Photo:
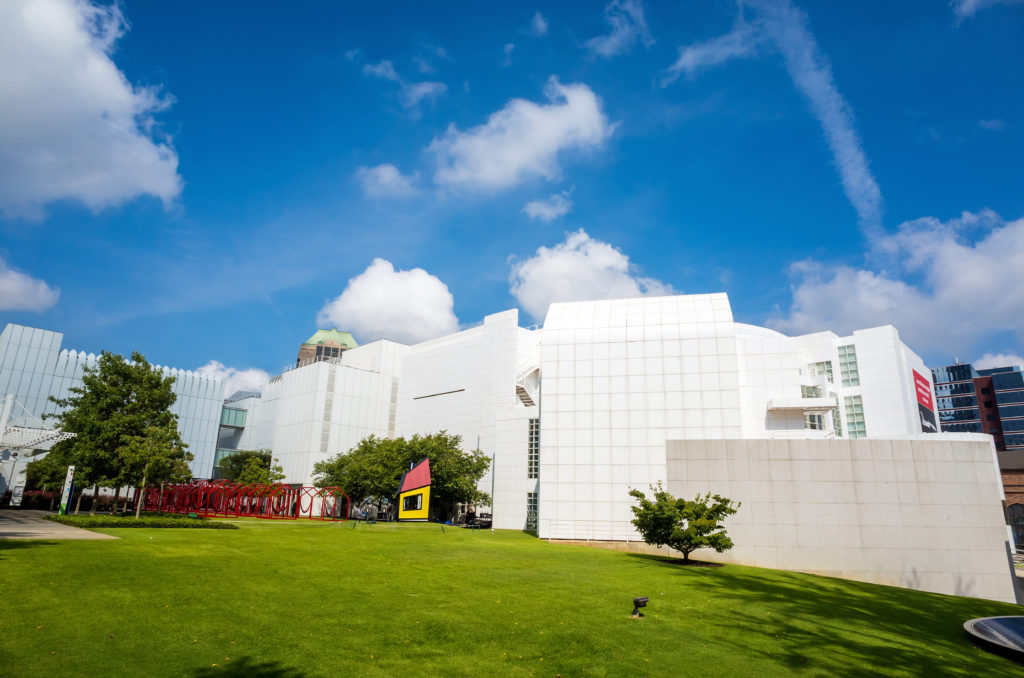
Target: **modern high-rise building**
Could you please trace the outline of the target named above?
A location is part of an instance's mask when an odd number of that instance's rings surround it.
[[[296,366],[327,359],[340,357],[341,353],[358,346],[351,333],[340,331],[335,328],[330,330],[322,329],[317,331],[306,341],[301,344],[297,355]]]

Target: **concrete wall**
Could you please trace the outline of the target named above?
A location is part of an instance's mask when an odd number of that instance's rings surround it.
[[[1015,580],[1007,549],[1007,534],[1001,504],[1003,497],[992,438],[977,434],[936,434],[915,439],[807,440],[675,440],[667,442],[667,489],[677,496],[692,497],[705,492],[717,493],[743,503],[737,514],[728,519],[727,528],[737,546],[725,554],[698,550],[696,558],[814,573],[921,590],[1016,602]]]

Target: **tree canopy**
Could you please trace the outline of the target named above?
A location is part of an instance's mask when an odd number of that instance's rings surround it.
[[[68,398],[49,398],[63,409],[54,416],[60,429],[76,435],[57,444],[52,452],[65,462],[76,466],[76,481],[86,485],[122,486],[140,484],[151,473],[146,482],[158,475],[171,479],[188,476],[185,470],[192,455],[186,452],[177,429],[177,416],[169,410],[177,398],[171,389],[174,379],[148,363],[142,354],[134,351],[129,362],[119,355],[103,352],[95,367],[85,367],[81,386],[71,388]]]
[[[272,454],[270,449],[260,449],[256,450],[239,450],[229,455],[222,457],[217,464],[215,478],[238,482],[243,471],[251,464],[250,459],[256,459],[261,468],[269,469],[272,462]]]
[[[635,517],[632,522],[646,543],[659,546],[664,545],[683,553],[684,561],[688,561],[690,553],[701,548],[710,548],[720,553],[733,548],[733,542],[728,536],[722,523],[725,518],[736,513],[740,505],[716,494],[699,495],[692,501],[675,497],[663,489],[660,481],[657,486],[650,486],[654,496],[653,502],[642,492],[633,488],[630,493],[640,504],[630,507]]]
[[[240,484],[255,484],[270,485],[278,483],[284,480],[286,476],[281,466],[259,456],[249,456],[235,481]],[[278,462],[275,458],[273,462]]]
[[[424,436],[416,435],[408,439],[368,436],[348,453],[314,464],[314,479],[317,487],[338,486],[355,502],[397,498],[401,476],[413,465],[429,458],[432,479],[431,490],[431,508],[438,517],[459,503],[490,503],[490,496],[476,487],[490,466],[490,459],[480,450],[465,452],[461,449],[461,436],[442,432]]]

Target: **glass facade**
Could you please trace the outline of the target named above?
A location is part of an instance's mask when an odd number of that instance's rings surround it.
[[[246,410],[236,409],[226,407],[222,409],[220,425],[225,426],[244,428],[247,414]]]
[[[1024,389],[1024,375],[1020,372],[1008,372],[1004,373],[999,373],[991,375],[993,386],[997,392],[1001,390],[1018,389]]]
[[[537,528],[539,508],[539,493],[533,492],[529,492],[527,495],[527,505],[526,530],[536,530]]]
[[[801,392],[802,398],[822,398],[822,391],[820,387],[812,386],[807,386],[801,385]]]
[[[825,375],[830,383],[834,383],[833,369],[831,361],[825,361],[808,364],[808,372],[810,376]]]
[[[943,397],[937,399],[937,408],[941,410],[946,409],[966,408],[971,407],[977,407],[977,397],[973,396]]]
[[[959,364],[932,369],[933,381],[937,386],[941,383],[945,383],[967,381],[973,380],[977,375],[970,364]],[[970,389],[973,391],[973,384]]]
[[[962,410],[947,410],[939,412],[939,418],[941,423],[949,422],[953,422],[979,420],[979,411],[976,409],[966,409]]]
[[[838,346],[838,351],[842,386],[856,386],[860,385],[858,367],[856,353],[854,345]]]
[[[528,478],[535,479],[539,477],[539,419],[534,418],[529,419],[528,450]]]
[[[974,394],[975,390],[973,382],[961,382],[959,383],[935,383],[935,388],[936,396],[940,398],[947,396]]]
[[[844,407],[846,416],[848,437],[852,439],[861,438],[866,436],[866,423],[864,417],[863,405],[861,396],[849,396],[844,399]]]
[[[824,430],[823,415],[808,413],[804,415],[804,428],[808,430]]]

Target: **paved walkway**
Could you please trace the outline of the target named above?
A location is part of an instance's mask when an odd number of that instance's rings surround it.
[[[42,518],[50,512],[39,510],[0,510],[0,540],[98,540],[119,539],[116,537],[48,521]]]

